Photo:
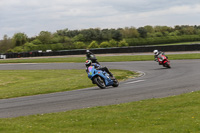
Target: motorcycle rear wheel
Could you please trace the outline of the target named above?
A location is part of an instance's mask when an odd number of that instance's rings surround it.
[[[95,84],[98,84],[96,85],[102,89],[106,88],[106,86],[104,80],[99,76],[98,76],[93,79]]]

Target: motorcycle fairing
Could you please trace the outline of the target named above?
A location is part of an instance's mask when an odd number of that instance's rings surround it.
[[[110,79],[109,74],[106,73],[106,72],[99,70],[97,70],[93,67],[95,66],[91,66],[89,67],[88,68],[88,77],[91,79],[97,75],[101,76],[104,80],[106,86],[109,86],[113,84],[113,80]]]

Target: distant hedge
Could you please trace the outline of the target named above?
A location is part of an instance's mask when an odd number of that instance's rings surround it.
[[[132,38],[126,39],[126,41],[129,45],[130,46],[135,46],[148,45],[163,44],[171,43],[186,42],[200,41],[200,35],[184,35],[180,36],[175,36],[159,37],[143,38]]]

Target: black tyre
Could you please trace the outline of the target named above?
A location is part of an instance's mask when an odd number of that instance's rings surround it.
[[[165,64],[165,65],[167,68],[171,68],[169,64],[168,63],[167,61]]]
[[[113,81],[113,85],[111,86],[115,87],[118,87],[119,85],[119,83],[117,79],[114,79]]]
[[[102,89],[106,88],[106,86],[104,80],[99,76],[98,76],[93,79],[93,80],[95,84],[98,84],[96,85]]]

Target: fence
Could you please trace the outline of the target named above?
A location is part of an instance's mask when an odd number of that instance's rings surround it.
[[[115,53],[129,53],[146,52],[151,52],[155,49],[157,49],[163,51],[199,51],[200,49],[200,44],[192,44],[188,45],[176,45],[158,46],[138,46],[124,47],[108,48],[104,48],[92,49],[90,50],[96,54],[100,54]],[[85,49],[80,49],[76,50],[65,50],[61,51],[47,52],[35,51],[31,52],[15,53],[7,53],[3,55],[6,55],[6,58],[13,58],[30,57],[47,56],[53,56],[70,55],[82,55],[86,53]]]

